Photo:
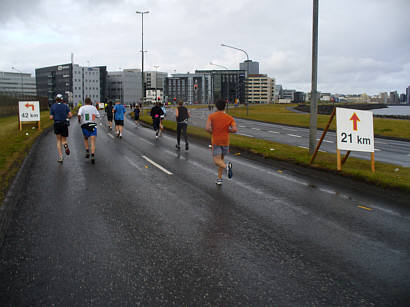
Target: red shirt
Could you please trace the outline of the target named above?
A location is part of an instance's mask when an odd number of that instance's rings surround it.
[[[229,127],[235,123],[233,117],[221,111],[217,111],[209,115],[208,119],[211,121],[212,133],[212,145],[229,146]]]

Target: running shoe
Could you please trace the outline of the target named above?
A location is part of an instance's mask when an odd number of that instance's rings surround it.
[[[180,146],[180,145],[177,144],[176,147],[179,151],[181,147]]]
[[[119,137],[120,138],[122,138],[122,134],[120,132]]]
[[[217,178],[215,183],[217,184],[215,185],[222,185],[222,178]]]
[[[70,155],[70,150],[68,146],[68,144],[64,144],[65,151],[66,155]]]
[[[185,149],[188,150],[189,150],[189,144],[187,142],[185,145]]]
[[[94,164],[95,164],[95,158],[93,153],[91,156],[91,163]]]
[[[63,158],[61,155],[59,158],[58,156],[57,162],[62,163],[63,163]]]
[[[233,175],[232,168],[232,163],[229,161],[227,164],[227,169],[226,167],[227,173],[227,175],[229,179],[231,179]]]
[[[89,151],[86,151],[85,157],[87,160],[90,156],[90,155]]]

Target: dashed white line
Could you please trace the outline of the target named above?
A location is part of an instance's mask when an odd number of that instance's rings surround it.
[[[261,129],[253,127],[253,128],[251,129],[260,131]]]
[[[302,146],[298,146],[299,148],[310,149],[308,147]]]
[[[279,132],[275,131],[269,131],[270,133],[279,134]]]
[[[142,171],[143,169],[132,161],[129,157],[125,156],[126,160],[133,166],[139,170]]]
[[[330,143],[335,143],[333,141],[323,140],[323,142]],[[320,139],[317,139],[318,142]]]
[[[173,175],[173,173],[169,171],[157,163],[147,157],[143,155],[142,158],[143,158],[156,167],[165,173],[169,175]]]
[[[253,138],[254,136],[246,134],[240,133],[236,133],[243,136],[245,136]]]
[[[297,129],[282,127],[281,126],[282,129],[292,131],[299,131]]]
[[[380,149],[374,148],[374,151],[382,151]]]
[[[246,126],[240,125],[238,126],[241,128],[246,128]]]
[[[301,136],[292,134],[287,134],[288,136],[301,138]]]
[[[106,134],[113,139],[114,139],[114,136],[112,134],[108,133]]]

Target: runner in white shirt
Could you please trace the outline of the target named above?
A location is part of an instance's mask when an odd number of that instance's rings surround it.
[[[93,106],[90,98],[85,98],[85,105],[80,108],[78,112],[78,121],[81,125],[82,130],[83,134],[86,153],[85,157],[88,159],[90,156],[89,145],[88,138],[91,142],[91,161],[94,165],[95,161],[95,139],[97,135],[97,127],[96,118],[100,118],[100,115],[97,109]]]

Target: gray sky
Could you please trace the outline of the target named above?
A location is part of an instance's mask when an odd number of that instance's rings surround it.
[[[260,72],[275,78],[285,88],[309,91],[311,84],[312,0],[195,0],[118,0],[114,1],[104,0],[0,0],[0,71],[11,71],[11,65],[25,72],[34,73],[35,68],[70,62],[70,53],[74,52],[74,63],[82,65],[106,65],[111,72],[120,68],[141,68],[141,16],[136,14],[136,10],[150,10],[144,17],[144,49],[148,51],[145,57],[145,70],[155,70],[153,65],[160,65],[159,71],[184,73],[198,69],[218,69],[211,62],[237,70],[240,62],[246,59],[244,53],[219,46],[223,43],[245,49],[251,59],[260,62]],[[382,91],[396,90],[401,94],[410,83],[410,0],[319,0],[319,60],[318,89],[323,92],[376,94]]]

